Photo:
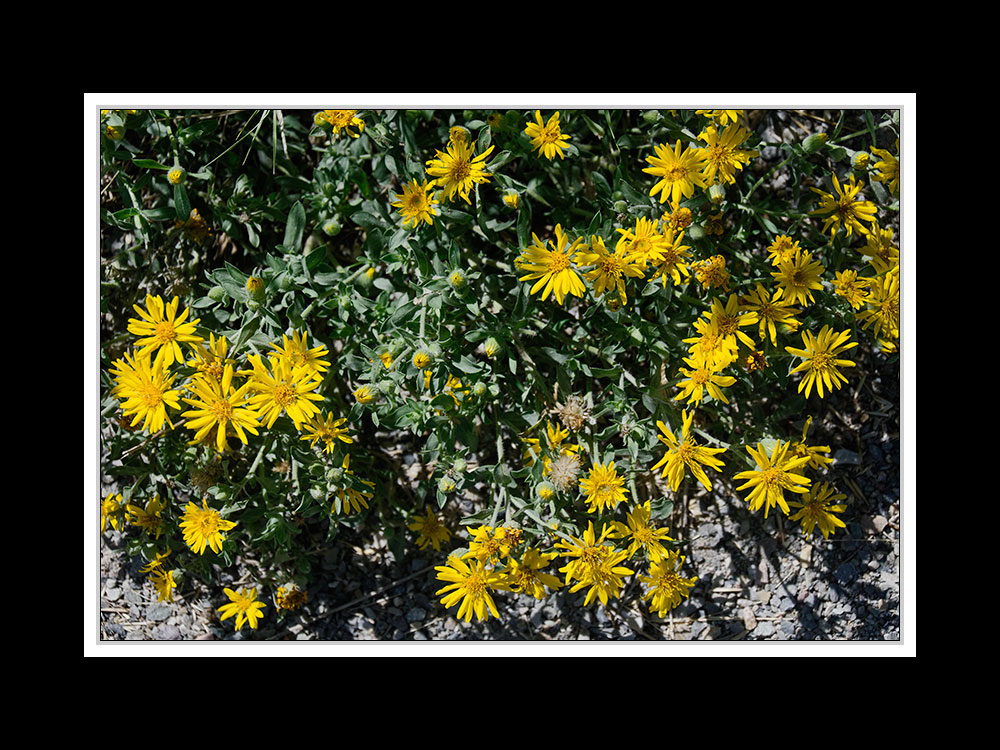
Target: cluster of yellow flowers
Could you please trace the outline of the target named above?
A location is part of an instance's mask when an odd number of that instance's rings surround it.
[[[673,540],[667,535],[668,529],[652,525],[650,505],[648,501],[627,514],[627,523],[616,521],[604,525],[598,536],[591,520],[581,538],[563,533],[552,524],[554,542],[552,551],[546,552],[528,542],[523,530],[509,526],[495,528],[485,525],[468,529],[471,537],[465,554],[448,556],[446,565],[436,566],[437,578],[447,584],[436,592],[445,608],[458,605],[457,616],[468,621],[475,615],[480,621],[500,615],[492,593],[502,591],[531,596],[540,601],[553,591],[568,587],[571,593],[586,588],[585,607],[598,599],[604,604],[621,595],[625,577],[636,572],[623,565],[642,551],[649,562],[648,575],[639,575],[639,580],[647,586],[644,598],[651,600],[652,609],[662,616],[685,598],[697,579],[682,577],[679,572],[685,558],[662,544]],[[563,578],[545,570],[559,557],[566,558],[566,564],[558,569]],[[624,540],[621,548],[611,540]]]
[[[247,445],[249,435],[258,435],[260,429],[271,429],[282,415],[288,416],[301,439],[331,455],[338,444],[352,444],[344,419],[320,409],[323,374],[329,369],[328,350],[322,346],[309,347],[307,334],[293,331],[290,337],[283,334],[281,343],[272,343],[269,355],[250,354],[246,358],[247,369],[238,369],[238,362],[230,356],[228,340],[211,332],[207,341],[198,331],[199,319],[189,320],[188,308],[178,314],[179,297],[166,304],[160,296],[147,295],[145,308],[133,305],[138,317],[128,320],[128,331],[138,337],[135,348],[113,363],[110,369],[115,381],[110,393],[120,401],[123,427],[143,430],[155,438],[162,430],[182,426],[194,433],[189,444],[208,446],[218,454],[230,451],[233,438]],[[203,554],[207,546],[219,555],[226,535],[237,523],[226,519],[203,498],[200,506],[188,501],[179,523],[185,544],[196,554]],[[102,534],[109,525],[117,530],[127,520],[160,538],[164,504],[156,497],[143,509],[111,494],[101,503]],[[335,491],[330,513],[351,513],[367,507],[368,493],[347,485]],[[251,594],[236,598],[237,628],[246,620],[256,628]],[[165,597],[171,591],[169,570],[157,588]],[[181,401],[191,407],[181,412],[182,422],[175,426],[170,413],[182,409]],[[252,276],[247,283],[251,295],[262,281]],[[341,468],[349,473],[350,454],[345,454]],[[181,372],[192,373],[181,383],[177,382]]]

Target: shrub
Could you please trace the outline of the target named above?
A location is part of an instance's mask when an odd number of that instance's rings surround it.
[[[812,444],[808,428],[830,394],[850,382],[857,348],[894,364],[899,348],[899,111],[809,113],[811,127],[796,140],[778,136],[785,113],[775,110],[594,110],[561,111],[355,110],[215,111],[107,110],[101,112],[102,468],[114,481],[101,494],[101,530],[120,529],[163,600],[196,580],[216,590],[220,616],[239,628],[304,606],[317,546],[348,530],[381,534],[398,557],[407,544],[438,556],[436,595],[462,619],[496,617],[506,598],[581,591],[581,606],[607,605],[633,576],[650,610],[662,616],[686,597],[699,572],[689,568],[672,513],[682,492],[726,493],[765,517],[779,514],[826,538],[844,526],[844,496],[826,480],[832,447]],[[253,585],[220,591],[218,572],[239,565],[253,572]],[[417,481],[404,472],[407,453],[426,469]]]

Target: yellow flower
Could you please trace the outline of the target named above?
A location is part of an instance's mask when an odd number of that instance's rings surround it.
[[[791,261],[795,254],[800,249],[798,241],[786,235],[777,235],[767,250],[772,265],[776,266]]]
[[[184,179],[185,171],[179,167],[173,167],[167,172],[168,181],[172,184],[179,184]]]
[[[726,268],[725,258],[718,254],[709,258],[692,263],[691,267],[699,283],[706,289],[721,287],[728,290],[730,276]]]
[[[763,342],[766,331],[773,346],[776,346],[776,323],[795,330],[800,324],[793,316],[802,311],[798,308],[791,307],[791,300],[782,298],[782,289],[775,290],[773,294],[769,293],[760,282],[757,282],[754,290],[741,299],[740,309],[757,313],[759,323],[759,337]]]
[[[595,296],[615,292],[622,305],[627,303],[625,288],[625,277],[642,278],[644,274],[643,268],[644,263],[629,255],[625,247],[620,241],[613,253],[609,253],[602,237],[592,236],[590,245],[581,247],[574,258],[580,267],[595,266],[592,270],[584,272],[584,277],[593,283]]]
[[[184,359],[179,344],[204,341],[195,331],[200,319],[186,322],[190,309],[185,308],[181,314],[177,315],[179,300],[176,295],[166,306],[160,296],[146,295],[146,311],[134,304],[133,308],[139,315],[141,319],[129,318],[127,328],[128,332],[140,337],[136,343],[141,347],[138,354],[143,355],[157,350],[156,360],[162,360],[164,366],[169,367],[175,362],[183,363]]]
[[[569,589],[572,594],[588,585],[590,588],[584,602],[584,606],[591,604],[598,597],[605,606],[611,598],[617,598],[623,585],[622,577],[634,573],[631,569],[620,565],[626,558],[627,552],[604,543],[614,532],[614,526],[603,526],[600,538],[595,534],[593,522],[589,520],[588,527],[582,538],[568,537],[568,541],[558,540],[554,546],[563,550],[560,555],[570,558],[570,562],[558,570],[565,574],[565,585],[575,578],[577,582]]]
[[[394,194],[396,201],[389,204],[399,209],[403,219],[402,223],[404,227],[411,223],[415,228],[421,221],[431,226],[433,222],[433,216],[438,215],[434,207],[439,204],[433,191],[428,192],[429,180],[419,184],[416,179],[412,179],[408,185],[404,185],[402,194]]]
[[[734,385],[736,381],[735,377],[719,374],[723,368],[718,366],[715,359],[707,357],[701,353],[696,353],[691,357],[682,359],[691,369],[680,367],[679,372],[685,377],[676,385],[683,390],[675,396],[674,400],[687,399],[687,404],[701,404],[706,390],[712,398],[725,403],[730,403],[721,388]]]
[[[675,286],[681,284],[684,278],[690,277],[688,261],[690,246],[681,244],[684,237],[684,232],[676,227],[672,221],[664,225],[661,243],[657,246],[656,256],[653,260],[655,269],[650,281],[661,278],[661,285],[665,287],[668,275]]]
[[[437,591],[436,595],[446,594],[441,599],[442,605],[448,608],[460,603],[457,616],[469,622],[474,613],[480,622],[488,618],[489,614],[499,618],[497,607],[489,591],[499,587],[503,579],[499,572],[486,568],[481,560],[473,560],[470,565],[453,556],[448,556],[447,566],[435,566],[438,580],[447,581],[447,585]]]
[[[126,510],[132,524],[144,529],[147,533],[152,534],[158,540],[162,532],[162,516],[163,504],[157,495],[148,500],[144,508],[131,503],[126,505]]]
[[[662,458],[650,469],[654,471],[663,466],[661,477],[667,477],[670,488],[676,492],[686,472],[689,468],[694,476],[708,491],[712,489],[711,483],[702,465],[707,466],[718,472],[723,466],[723,462],[714,456],[725,452],[725,448],[709,448],[698,444],[691,434],[694,412],[688,413],[685,409],[682,413],[682,433],[679,441],[671,430],[661,421],[657,421],[657,425],[663,434],[656,437],[669,448]]]
[[[883,274],[899,266],[899,249],[894,240],[894,231],[891,227],[882,229],[875,223],[866,238],[866,246],[857,250],[866,258],[877,274]]]
[[[543,155],[551,161],[557,154],[561,160],[564,156],[563,150],[566,146],[570,136],[562,133],[559,124],[559,114],[557,110],[544,125],[539,109],[535,111],[535,123],[529,122],[526,126],[524,131],[531,140],[531,144]]]
[[[460,196],[467,203],[471,205],[469,194],[474,185],[488,183],[491,173],[486,171],[483,162],[494,149],[493,144],[481,154],[474,156],[474,144],[462,143],[450,141],[445,152],[437,150],[435,158],[427,161],[426,166],[427,174],[434,178],[433,183],[441,187],[448,201],[454,201],[456,195]]]
[[[756,463],[756,469],[737,473],[733,478],[737,480],[746,479],[746,483],[736,488],[740,490],[752,488],[746,499],[751,511],[757,511],[763,504],[765,519],[771,507],[779,506],[787,515],[790,511],[784,497],[784,490],[801,494],[806,493],[811,482],[809,478],[793,472],[808,462],[807,457],[792,457],[788,455],[790,444],[777,440],[769,457],[763,444],[758,442],[756,449],[746,445],[747,451]]]
[[[655,611],[660,618],[664,617],[668,611],[681,603],[682,599],[687,598],[689,590],[695,585],[698,577],[686,578],[678,574],[685,558],[675,551],[669,551],[666,556],[650,564],[649,576],[639,575],[639,580],[650,587],[642,598],[650,600],[651,611]]]
[[[653,528],[651,520],[651,503],[648,499],[644,504],[637,506],[631,511],[627,513],[627,524],[617,521],[613,522],[615,538],[622,537],[631,540],[626,552],[630,559],[639,549],[643,549],[652,562],[656,562],[667,555],[667,550],[661,543],[675,541],[668,535],[669,529],[665,527]]]
[[[417,547],[422,550],[431,545],[435,551],[440,551],[440,544],[451,539],[451,532],[441,523],[439,518],[430,507],[425,506],[425,516],[416,516],[413,523],[408,524],[408,529],[419,532],[416,542]]]
[[[716,109],[714,110],[696,110],[696,114],[711,118],[716,121],[720,125],[724,127],[731,122],[737,123],[744,110],[726,109]]]
[[[515,210],[519,207],[520,195],[515,189],[506,189],[502,197],[504,203],[510,208]]]
[[[866,309],[858,313],[857,317],[864,330],[874,325],[875,338],[887,336],[891,339],[899,339],[900,314],[899,265],[893,269],[872,281],[869,292],[865,300]],[[891,341],[884,340],[879,343],[895,348]]]
[[[781,262],[777,264],[778,271],[770,273],[778,285],[782,297],[792,303],[809,304],[814,301],[812,290],[819,290],[823,288],[821,277],[825,270],[821,263],[814,261],[810,252],[798,248],[790,260]]]
[[[325,346],[321,345],[311,348],[307,344],[308,334],[293,330],[291,341],[286,334],[281,335],[283,342],[281,347],[274,343],[268,345],[277,351],[281,357],[287,359],[294,368],[302,367],[314,373],[319,374],[326,372],[330,366],[330,362],[323,358],[330,353]]]
[[[657,221],[642,217],[638,217],[634,228],[620,228],[616,229],[620,236],[616,244],[616,253],[627,257],[630,262],[640,264],[644,269],[649,262],[662,262],[665,250],[666,241],[664,235],[659,232]]]
[[[363,508],[367,510],[369,507],[367,499],[373,497],[373,493],[369,491],[356,489],[348,480],[347,486],[337,488],[334,493],[334,502],[331,507],[331,514],[339,512],[346,514],[358,512]],[[342,467],[346,475],[353,475],[349,468],[350,454],[344,456]],[[356,480],[370,488],[376,487],[373,482],[366,480]]]
[[[735,173],[749,163],[752,158],[760,155],[758,151],[739,148],[752,134],[734,122],[720,134],[715,125],[710,125],[699,135],[699,139],[708,144],[702,149],[705,160],[704,173],[707,184],[715,183],[718,178],[723,184],[733,184],[735,180]]]
[[[300,439],[310,441],[310,445],[314,447],[318,441],[322,440],[324,445],[324,452],[330,454],[334,453],[337,440],[347,444],[354,443],[353,438],[347,435],[347,429],[341,426],[347,421],[345,417],[335,419],[332,413],[323,412],[313,416],[303,427],[304,434]]]
[[[856,271],[852,269],[835,272],[835,280],[833,284],[833,289],[836,294],[841,297],[855,310],[861,307],[866,296],[869,280],[863,277],[859,277]]]
[[[808,462],[807,467],[815,469],[822,469],[833,462],[833,459],[823,454],[829,454],[831,450],[829,446],[810,446],[805,443],[806,439],[807,433],[812,422],[812,416],[808,416],[806,420],[803,429],[801,440],[792,444],[791,450],[797,457],[808,457]]]
[[[548,245],[553,249],[549,250],[533,232],[533,244],[522,251],[521,255],[514,262],[519,270],[529,272],[519,278],[519,281],[538,279],[530,290],[531,295],[541,290],[541,300],[545,300],[553,292],[557,301],[561,306],[567,293],[582,297],[587,289],[584,282],[573,267],[574,257],[583,244],[585,238],[579,237],[569,245],[568,236],[563,232],[561,225],[557,224],[555,228],[556,244],[549,240]]]
[[[320,410],[313,402],[322,400],[323,396],[315,392],[321,384],[321,377],[308,367],[294,367],[288,358],[273,355],[269,356],[270,370],[263,364],[259,355],[249,355],[248,359],[252,366],[248,384],[252,392],[247,405],[256,411],[258,418],[269,430],[281,414],[285,413],[291,418],[297,430]]]
[[[612,510],[620,503],[626,500],[627,490],[623,488],[625,479],[617,474],[614,461],[609,461],[607,465],[594,461],[587,477],[581,479],[579,483],[581,491],[585,494],[589,504],[588,512],[603,512],[607,510]]]
[[[227,363],[221,381],[202,375],[195,376],[188,387],[193,397],[182,399],[194,408],[182,413],[187,419],[185,426],[196,432],[190,444],[212,441],[219,452],[229,451],[227,436],[233,431],[244,445],[249,444],[245,433],[258,434],[259,421],[248,400],[251,387],[249,381],[236,390],[233,385],[233,366]]]
[[[364,131],[365,125],[363,120],[356,116],[357,110],[350,109],[346,110],[327,109],[317,113],[314,117],[314,122],[318,125],[331,129],[334,136],[339,137],[342,132],[353,138],[359,137],[360,133]]]
[[[869,230],[861,222],[873,223],[876,219],[877,206],[869,201],[856,199],[864,184],[857,183],[855,176],[851,175],[848,182],[841,186],[835,173],[832,178],[836,195],[824,191],[814,187],[809,188],[820,196],[820,207],[808,213],[812,215],[827,215],[823,222],[822,232],[829,228],[832,237],[842,224],[849,238],[855,230],[864,236]]]
[[[841,353],[856,346],[857,342],[846,343],[851,335],[850,329],[835,334],[829,325],[824,325],[816,337],[808,330],[801,332],[805,349],[785,347],[788,352],[804,360],[789,373],[807,372],[799,383],[798,392],[804,390],[807,399],[814,384],[820,397],[824,396],[824,383],[828,391],[840,388],[848,380],[839,372],[838,367],[852,367],[856,364],[849,360],[838,358]]]
[[[241,588],[238,592],[228,588],[224,588],[224,592],[231,601],[216,610],[222,615],[220,620],[225,620],[236,615],[235,630],[239,631],[244,623],[249,622],[251,628],[256,629],[258,619],[262,617],[261,610],[265,608],[267,604],[256,600],[256,588],[245,589]]]
[[[289,611],[293,611],[303,606],[308,600],[308,594],[293,584],[287,588],[283,586],[279,586],[275,593],[275,603],[278,608]]]
[[[561,588],[562,584],[558,577],[541,570],[557,557],[557,553],[541,553],[537,548],[529,547],[525,551],[521,559],[514,557],[509,557],[503,575],[507,588],[517,593],[527,594],[539,600],[543,599],[546,595],[545,586],[553,590]]]
[[[197,554],[202,555],[207,545],[217,554],[222,552],[222,544],[225,539],[224,532],[234,529],[237,524],[222,518],[219,512],[207,506],[207,498],[204,498],[201,509],[189,500],[180,521],[184,542]]]
[[[164,601],[169,602],[173,601],[173,590],[177,585],[173,578],[173,570],[168,570],[159,569],[151,571],[150,576],[158,596],[158,601]]]
[[[670,200],[675,207],[682,200],[692,197],[696,187],[706,188],[706,181],[703,171],[706,164],[704,150],[692,145],[682,152],[682,143],[679,139],[672,151],[666,144],[654,145],[655,156],[645,157],[650,166],[641,170],[660,178],[649,191],[650,196],[660,192],[660,203]]]
[[[187,361],[187,365],[196,369],[200,373],[217,381],[221,381],[227,364],[235,364],[234,360],[228,357],[228,340],[223,336],[216,338],[214,333],[210,333],[210,342],[207,348],[200,342],[191,343],[191,348],[194,356]]]
[[[124,417],[133,416],[131,426],[135,426],[142,420],[142,428],[152,433],[160,432],[165,422],[173,427],[167,414],[167,408],[180,409],[180,390],[172,388],[175,376],[167,373],[166,367],[160,359],[150,363],[150,352],[138,352],[134,359],[129,352],[125,352],[125,360],[117,360],[109,370],[116,375],[116,383],[110,392],[121,401]]]
[[[125,507],[122,494],[109,493],[101,503],[100,509],[101,515],[101,532],[103,535],[109,524],[115,531],[123,526],[124,512]]]
[[[741,310],[737,295],[731,294],[724,305],[719,298],[713,298],[710,310],[704,315],[708,320],[717,324],[718,334],[729,341],[733,348],[738,348],[737,340],[753,350],[755,344],[754,340],[738,329],[759,322],[757,312]]]
[[[846,528],[846,523],[833,514],[840,513],[847,509],[845,505],[831,504],[836,501],[846,499],[846,494],[834,494],[834,490],[825,482],[812,488],[803,495],[802,502],[789,501],[789,506],[800,509],[788,519],[792,521],[799,521],[804,535],[809,535],[817,525],[825,539],[838,528]]]
[[[474,528],[469,528],[472,538],[469,544],[469,550],[462,559],[474,558],[486,564],[495,565],[508,556],[510,551],[510,546],[502,534],[496,533],[491,526],[482,525]]]
[[[881,159],[872,166],[880,173],[872,177],[875,181],[887,183],[890,191],[893,196],[899,196],[899,161],[897,157],[892,155],[889,151],[873,147],[871,150],[873,154]],[[897,152],[898,150],[898,140],[897,142]]]
[[[693,337],[682,340],[686,343],[690,343],[689,352],[694,358],[702,360],[708,368],[717,371],[721,371],[738,358],[738,345],[735,337],[722,335],[717,320],[699,317],[694,323],[694,328],[698,335]]]

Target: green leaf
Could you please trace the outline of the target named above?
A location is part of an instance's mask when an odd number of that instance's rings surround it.
[[[178,220],[185,222],[190,218],[191,210],[190,202],[185,188],[183,184],[179,183],[174,186],[174,198],[175,210]]]
[[[137,166],[143,168],[164,170],[165,171],[169,171],[170,167],[164,165],[153,159],[134,159],[132,161]]]
[[[283,244],[292,248],[297,252],[301,247],[302,239],[306,221],[306,216],[305,211],[300,201],[296,201],[289,213],[286,224],[284,236]]]

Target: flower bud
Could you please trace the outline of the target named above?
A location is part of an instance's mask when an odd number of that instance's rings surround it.
[[[851,161],[851,165],[853,169],[861,171],[867,169],[870,160],[870,156],[868,152],[858,151],[853,154]]]
[[[184,181],[186,174],[185,170],[179,166],[175,166],[168,171],[167,176],[169,182],[176,185]]]
[[[336,218],[332,218],[323,223],[323,231],[328,236],[335,236],[341,232],[342,226]]]
[[[358,403],[367,404],[375,400],[376,396],[376,391],[370,384],[363,384],[354,391],[354,395]]]
[[[419,369],[423,369],[429,366],[432,361],[432,357],[429,351],[425,348],[421,348],[413,356],[412,362],[415,367]]]
[[[555,493],[556,488],[550,481],[542,481],[537,486],[536,490],[539,497],[543,500],[549,500]]]
[[[828,134],[820,132],[822,133],[814,133],[806,137],[802,142],[803,151],[808,154],[814,153],[820,150],[824,146],[828,139]]]
[[[622,214],[626,212],[628,208],[628,203],[624,200],[617,200],[613,205],[614,211],[617,213]]]
[[[249,295],[252,300],[261,301],[264,299],[266,286],[264,279],[256,276],[250,276],[247,281],[246,286]]]
[[[221,302],[225,300],[227,295],[225,289],[221,286],[215,285],[208,292],[208,297],[215,302]]]
[[[495,337],[489,336],[484,343],[484,351],[487,357],[492,358],[501,351],[502,347]]]
[[[511,189],[507,189],[503,195],[503,202],[509,207],[513,209],[518,209],[520,194],[515,190]]]
[[[328,469],[325,474],[325,477],[328,483],[335,485],[340,483],[343,479],[345,473],[343,468],[335,466]]]
[[[456,489],[456,485],[454,481],[451,477],[445,476],[439,480],[438,487],[439,490],[444,493],[450,493]]]
[[[467,284],[467,278],[462,270],[456,269],[449,274],[448,281],[451,287],[456,290],[462,290]]]
[[[467,467],[467,463],[466,459],[462,457],[459,457],[454,460],[452,467],[453,471],[457,473],[464,473]]]
[[[486,384],[478,380],[472,387],[472,394],[477,397],[481,397],[486,394],[487,388]]]
[[[715,183],[709,187],[708,194],[709,198],[712,203],[717,205],[723,202],[725,198],[725,189],[720,183]]]

